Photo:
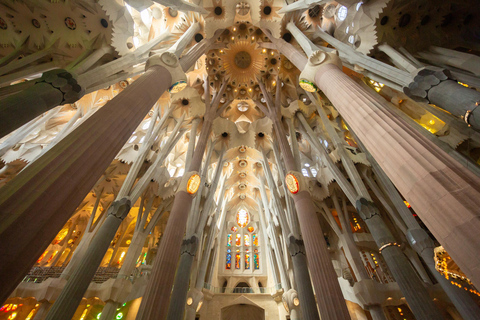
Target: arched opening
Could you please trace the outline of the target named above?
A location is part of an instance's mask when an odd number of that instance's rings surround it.
[[[246,319],[253,320],[265,320],[265,313],[264,309],[254,305],[250,304],[245,304],[241,303],[243,304],[238,304],[230,306],[225,307],[221,309],[221,320],[242,320]]]

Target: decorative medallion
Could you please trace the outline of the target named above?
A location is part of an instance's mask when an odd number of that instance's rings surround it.
[[[239,162],[239,166],[243,168],[245,168],[247,165],[247,161],[243,160],[240,160]]]
[[[41,26],[38,20],[36,19],[32,19],[31,22],[34,27],[37,28],[37,29],[41,27]]]
[[[201,179],[199,175],[197,174],[193,174],[189,179],[187,183],[187,192],[190,194],[195,194],[198,190],[200,185]]]
[[[76,28],[76,24],[75,20],[69,17],[66,17],[64,21],[66,26],[71,30],[75,30]]]
[[[239,175],[240,178],[246,178],[247,174],[245,172],[241,172]]]
[[[285,179],[287,187],[292,194],[294,194],[298,193],[299,189],[299,183],[296,177],[292,174],[287,174]]]
[[[187,87],[187,81],[183,80],[181,80],[176,82],[168,89],[169,93],[177,93],[181,91]]]
[[[1,18],[0,19],[0,29],[6,30],[8,27],[7,23],[6,22],[6,21]]]
[[[120,87],[123,89],[125,89],[128,85],[129,84],[128,81],[124,80],[123,80],[119,82]]]
[[[305,79],[301,79],[299,82],[300,87],[306,91],[311,92],[316,92],[317,90],[317,89],[316,85],[312,82]]]
[[[246,184],[243,183],[238,186],[240,190],[242,190],[246,189]]]
[[[246,152],[246,150],[245,146],[240,146],[242,147],[239,147],[238,151],[242,153]]]

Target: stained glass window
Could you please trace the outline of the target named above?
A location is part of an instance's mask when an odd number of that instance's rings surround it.
[[[258,249],[255,249],[254,252],[254,268],[255,270],[259,270],[259,256]]]
[[[250,226],[246,229],[250,232],[253,232],[254,231],[254,227]]]
[[[240,250],[237,250],[235,263],[235,267],[236,269],[240,269],[240,261],[241,259]]]
[[[241,228],[243,228],[247,225],[249,221],[249,217],[247,211],[243,209],[240,209],[237,213],[236,217],[237,223]]]
[[[238,234],[236,236],[236,246],[241,246],[241,236],[242,235]]]
[[[229,249],[227,249],[226,260],[226,269],[229,270],[231,269],[231,250]]]
[[[233,235],[229,234],[227,236],[227,246],[231,246],[232,244],[232,236]]]
[[[246,246],[250,246],[250,235],[246,234],[244,236],[244,245]]]
[[[252,236],[253,240],[253,246],[258,246],[258,238],[257,234],[253,234]]]
[[[237,231],[237,227],[233,226],[231,229],[231,231],[235,233]]]
[[[245,269],[250,269],[250,253],[249,255],[248,250],[246,251],[247,253],[245,255]]]

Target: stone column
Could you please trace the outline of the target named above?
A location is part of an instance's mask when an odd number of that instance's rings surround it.
[[[458,117],[463,118],[465,122],[475,130],[480,131],[480,108],[477,107],[480,105],[480,92],[473,89],[462,86],[452,79],[453,78],[448,70],[434,67],[429,67],[418,70],[413,82],[409,86],[404,88],[404,92],[411,98],[416,100],[433,104],[441,108]]]
[[[368,311],[370,312],[370,316],[371,315],[373,320],[387,320],[387,317],[386,319],[385,314],[381,305],[375,304],[377,305],[372,305],[368,307]]]
[[[38,79],[34,85],[18,93],[9,96],[1,100],[0,105],[0,137],[4,136],[45,112],[59,105],[64,104],[73,103],[82,97],[84,93],[84,89],[77,82],[73,75],[65,70],[61,69],[56,69],[44,73],[40,79]]]
[[[395,240],[393,236],[379,214],[374,202],[368,201],[364,198],[360,198],[356,203],[357,211],[368,227],[379,249],[402,292],[405,296],[410,308],[416,317],[420,319],[443,319],[443,316],[430,297],[426,289],[413,268]]]
[[[69,279],[47,315],[46,320],[67,319],[72,318],[105,254],[123,219],[127,216],[131,206],[130,200],[125,198],[113,202],[108,211],[108,216],[93,239],[87,251],[82,260]]]
[[[296,287],[300,302],[300,307],[302,311],[303,318],[307,320],[314,319],[320,319],[318,313],[316,305],[314,292],[308,270],[307,261],[305,254],[305,250],[303,245],[303,241],[291,236],[289,239],[289,243],[288,247],[290,255],[292,259]]]
[[[189,284],[191,269],[198,245],[198,240],[196,236],[194,236],[183,240],[180,259],[176,273],[175,279],[175,283],[170,301],[167,318],[169,320],[182,319],[185,310],[187,297],[186,293],[187,293]]]
[[[42,320],[46,317],[47,313],[50,308],[52,304],[48,301],[46,300],[41,302],[40,301],[40,305],[34,316],[33,320]]]
[[[72,213],[84,198],[141,121],[165,90],[179,79],[171,76],[175,66],[170,66],[165,63],[154,65],[150,64],[145,73],[118,95],[101,108],[36,161],[26,168],[0,190],[0,219],[2,223],[0,234],[2,263],[0,267],[0,283],[2,283],[0,301],[5,301],[10,294],[70,217]]]
[[[337,109],[401,193],[412,206],[429,229],[476,286],[480,286],[480,255],[472,255],[471,252],[480,252],[480,240],[476,235],[480,227],[480,178],[473,175],[421,134],[412,129],[406,122],[387,110],[385,100],[362,87],[340,70],[338,60],[334,55],[317,52],[313,54],[300,77],[303,87],[311,90],[318,86],[325,94]]]

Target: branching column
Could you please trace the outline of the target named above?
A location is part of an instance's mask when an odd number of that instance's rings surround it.
[[[306,183],[301,183],[303,175],[297,171],[293,155],[288,144],[285,131],[283,125],[280,121],[279,108],[281,107],[280,98],[281,94],[280,90],[281,86],[278,81],[277,90],[274,103],[270,94],[267,93],[263,83],[259,82],[259,84],[267,103],[266,107],[258,103],[257,104],[268,117],[272,120],[279,146],[285,161],[285,166],[288,171],[287,178],[290,174],[300,183],[294,192],[289,188],[294,201],[309,263],[309,267],[317,299],[317,303],[323,320],[343,319],[341,320],[349,319],[350,317],[344,298],[323,237],[319,236],[323,234],[321,227],[316,214],[316,209],[309,192]]]
[[[475,285],[480,285],[480,256],[471,253],[480,251],[480,241],[476,235],[480,227],[480,214],[478,210],[480,203],[480,179],[463,168],[453,159],[412,128],[404,121],[388,111],[382,98],[366,90],[351,79],[339,69],[337,57],[318,52],[313,54],[301,76],[301,81],[305,80],[313,85],[313,81],[326,95],[349,124],[397,188],[415,209],[422,220]]]
[[[25,169],[0,190],[0,219],[2,223],[0,230],[0,240],[3,244],[0,249],[2,260],[0,267],[0,280],[2,284],[0,301],[4,301],[67,221],[72,213],[95,183],[144,117],[161,95],[173,83],[169,68],[159,65],[153,65],[138,79],[89,118],[40,158]]]
[[[210,96],[208,83],[206,85],[207,89],[205,95],[206,99],[205,103],[207,108],[204,118],[204,122],[202,128],[193,156],[190,166],[185,174],[182,182],[177,191],[173,205],[154,263],[150,280],[143,298],[137,319],[164,320],[167,314],[169,302],[178,262],[181,247],[182,239],[184,235],[188,214],[192,206],[193,196],[198,189],[194,190],[193,195],[188,191],[187,186],[188,180],[198,174],[211,130],[213,120],[217,115],[217,108],[226,86],[225,80],[222,87],[219,91],[210,105]]]

